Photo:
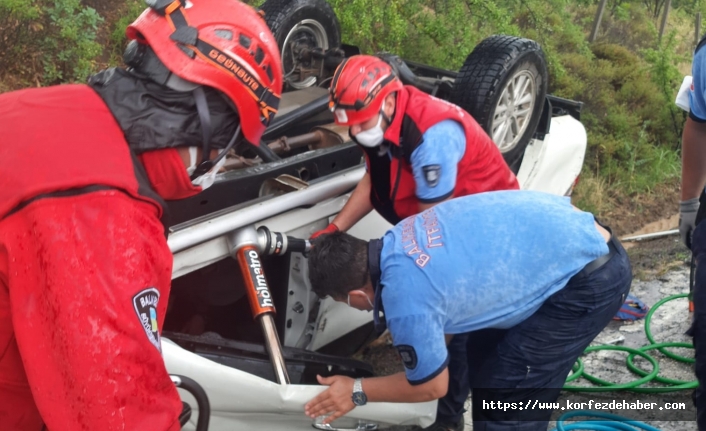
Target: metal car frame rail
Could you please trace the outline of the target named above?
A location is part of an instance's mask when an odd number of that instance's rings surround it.
[[[301,190],[289,193],[247,206],[243,208],[217,215],[187,226],[182,229],[177,228],[169,235],[168,244],[171,252],[175,254],[197,245],[224,235],[244,226],[250,225],[268,218],[299,207],[313,205],[326,199],[338,196],[354,188],[364,175],[365,169],[362,165],[344,171],[340,174],[311,185]]]

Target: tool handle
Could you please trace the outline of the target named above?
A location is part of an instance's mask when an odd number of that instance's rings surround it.
[[[262,261],[257,250],[254,246],[248,245],[237,250],[236,257],[242,272],[249,301],[254,318],[266,313],[275,313],[275,309],[272,296],[266,279],[262,265]]]

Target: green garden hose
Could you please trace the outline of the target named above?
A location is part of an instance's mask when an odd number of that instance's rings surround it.
[[[621,346],[605,345],[600,346],[590,346],[584,352],[586,353],[594,351],[607,350],[624,351],[629,352],[633,355],[638,355],[644,357],[652,364],[653,368],[650,373],[645,373],[644,377],[631,382],[620,384],[616,384],[602,380],[589,374],[584,370],[581,376],[592,382],[602,386],[592,387],[564,386],[564,390],[586,392],[604,392],[608,390],[629,390],[652,380],[659,374],[659,365],[656,359],[644,352],[633,348]]]
[[[647,314],[645,320],[645,332],[650,344],[637,349],[628,347],[611,345],[591,346],[586,349],[585,353],[604,350],[624,351],[629,353],[626,361],[627,369],[641,377],[631,382],[618,384],[606,381],[591,375],[585,371],[583,361],[579,358],[573,368],[573,373],[566,379],[567,383],[582,377],[600,386],[589,387],[565,385],[564,390],[579,392],[602,392],[624,390],[641,393],[661,393],[692,389],[698,387],[698,381],[684,381],[664,378],[659,376],[659,366],[658,361],[646,352],[655,349],[674,360],[686,363],[694,363],[695,359],[678,355],[665,349],[669,347],[693,348],[693,344],[673,342],[656,343],[650,328],[652,316],[657,309],[666,302],[681,298],[687,298],[689,294],[676,294],[665,298],[656,303]],[[652,370],[648,372],[637,367],[633,362],[636,355],[645,358],[652,366]],[[645,388],[639,386],[652,381],[661,383],[666,386]],[[580,428],[581,429],[619,429],[617,428]],[[579,428],[557,428],[559,431]],[[605,421],[599,421],[600,426],[606,426]]]
[[[658,307],[669,301],[680,298],[688,298],[689,294],[677,294],[664,298],[657,302],[654,306],[648,313],[645,319],[645,333],[648,340],[654,345],[656,342],[652,334],[650,326],[652,315]],[[694,363],[696,359],[677,355],[668,351],[664,347],[659,347],[658,350],[666,356],[677,361],[689,363]],[[684,347],[693,348],[693,345],[690,344]]]

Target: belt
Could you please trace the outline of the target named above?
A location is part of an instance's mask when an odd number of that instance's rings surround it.
[[[612,235],[611,238],[607,243],[609,250],[607,254],[603,255],[588,263],[577,275],[583,276],[587,276],[600,268],[610,260],[614,255],[618,253],[618,250],[615,243],[616,239]]]

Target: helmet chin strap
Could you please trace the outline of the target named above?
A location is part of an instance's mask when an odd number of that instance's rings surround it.
[[[193,172],[190,177],[192,181],[208,172],[222,159],[226,156],[228,152],[234,145],[241,132],[241,126],[239,124],[233,136],[227,145],[217,156],[214,160],[210,160],[210,154],[211,150],[210,139],[212,130],[210,114],[206,97],[202,87],[198,86],[193,92],[202,128],[203,144],[201,161]]]
[[[215,165],[210,160],[210,149],[211,121],[210,114],[205,94],[202,87],[200,86],[193,90],[193,93],[197,109],[201,124],[202,134],[202,154],[201,161],[195,170],[191,177],[192,181],[210,170]]]

